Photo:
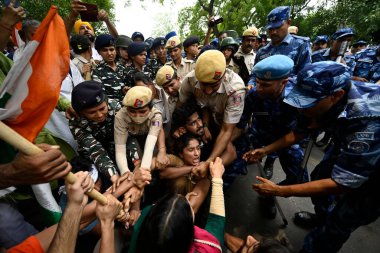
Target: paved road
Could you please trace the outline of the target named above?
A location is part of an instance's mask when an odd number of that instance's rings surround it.
[[[279,215],[273,220],[269,220],[261,216],[259,209],[258,194],[252,190],[251,185],[255,180],[255,176],[258,175],[258,169],[256,165],[249,166],[249,173],[245,176],[239,176],[231,187],[225,194],[226,204],[226,216],[227,218],[226,231],[236,236],[243,238],[250,234],[258,236],[274,236],[279,233],[285,235],[289,240],[295,252],[298,252],[302,248],[303,239],[309,231],[298,227],[292,222],[293,213],[302,210],[313,211],[313,207],[309,198],[277,198],[289,222],[289,226],[282,228],[283,223]],[[367,226],[362,227],[355,231],[347,242],[340,251],[342,253],[380,253],[380,219]],[[320,149],[314,148],[308,165],[311,171],[321,158],[323,154]],[[278,182],[285,178],[277,158],[275,165],[273,181]]]

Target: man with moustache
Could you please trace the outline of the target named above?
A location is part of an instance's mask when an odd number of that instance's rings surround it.
[[[305,66],[311,63],[310,46],[308,38],[301,37],[296,35],[292,35],[288,33],[288,28],[291,24],[290,15],[290,6],[281,6],[272,10],[268,15],[268,22],[266,27],[268,34],[271,39],[270,43],[263,47],[256,53],[255,64],[270,56],[279,54],[287,56],[294,61],[294,66],[290,76],[294,76]],[[264,167],[265,174],[272,174],[275,157],[267,157]],[[256,86],[256,76],[253,72],[248,83],[249,86]]]
[[[114,44],[114,39],[111,35],[107,34],[102,34],[97,37],[95,43],[95,47],[103,59],[92,72],[92,80],[102,83],[105,94],[111,99],[115,99],[119,101],[123,99],[124,95],[122,89],[126,82],[125,78],[127,73],[125,66],[120,63],[115,61],[116,57],[116,50]]]
[[[292,144],[303,135],[310,133],[329,130],[333,133],[333,144],[326,150],[324,158],[315,168],[311,175],[312,181],[303,184],[287,185],[277,185],[265,179],[258,177],[262,184],[256,184],[252,187],[259,193],[263,195],[288,197],[292,196],[303,197],[311,197],[316,213],[302,212],[296,213],[294,221],[301,225],[316,226],[305,238],[303,248],[300,252],[320,253],[331,252],[338,252],[354,231],[361,226],[374,222],[380,216],[380,196],[378,192],[380,176],[380,122],[379,99],[380,87],[376,84],[351,81],[348,67],[342,64],[331,61],[320,61],[307,66],[298,74],[297,83],[285,99],[284,102],[298,109],[305,118],[297,122],[297,130],[289,133],[279,140],[265,147],[265,152],[269,153]],[[254,158],[260,159],[260,155]]]
[[[226,68],[226,61],[224,56],[219,50],[208,50],[200,55],[195,65],[195,70],[191,72],[183,78],[179,95],[179,100],[177,107],[182,105],[194,96],[197,103],[204,111],[209,110],[209,115],[202,115],[204,127],[210,125],[211,134],[216,137],[215,142],[219,145],[214,145],[213,149],[207,160],[195,168],[195,170],[204,171],[208,168],[209,163],[218,157],[232,145],[232,133],[240,119],[244,106],[244,98],[246,93],[246,89],[243,80],[235,73],[231,70]],[[232,161],[236,158],[236,154],[231,160]]]
[[[236,53],[236,57],[243,57],[246,66],[248,70],[248,71],[250,75],[255,61],[255,57],[256,55],[254,51],[255,47],[256,47],[256,43],[258,43],[258,30],[256,27],[252,27],[247,29],[243,32],[242,40],[242,44]]]
[[[75,33],[79,35],[83,35],[87,36],[90,40],[92,44],[92,57],[98,64],[102,59],[101,57],[94,46],[95,38],[95,33],[94,29],[89,22],[83,22],[81,19],[77,20],[78,16],[81,11],[86,11],[87,9],[85,5],[82,5],[80,0],[73,0],[71,6],[71,10],[65,22],[67,32],[69,37],[72,30],[74,28]],[[98,20],[105,22],[109,32],[114,38],[118,37],[118,33],[115,27],[109,19],[108,13],[102,9],[98,13]]]

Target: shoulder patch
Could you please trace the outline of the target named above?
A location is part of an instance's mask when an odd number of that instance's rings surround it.
[[[351,141],[348,145],[348,149],[355,153],[364,153],[369,151],[370,147],[370,146],[367,142],[361,141],[360,141],[354,140],[356,141]]]
[[[310,41],[310,38],[309,37],[305,37],[296,35],[290,35],[297,39],[300,39],[306,41]]]

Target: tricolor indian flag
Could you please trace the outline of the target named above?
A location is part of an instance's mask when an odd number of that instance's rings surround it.
[[[47,15],[39,27],[32,40],[28,43],[23,52],[22,59],[13,65],[4,82],[0,89],[0,120],[5,122],[11,128],[30,141],[34,140],[48,120],[58,101],[62,81],[66,76],[69,71],[70,51],[67,35],[64,23],[62,19],[58,14],[57,7],[52,6]],[[51,214],[52,222],[58,222],[61,215],[61,210],[52,196],[49,184],[41,184],[32,186],[36,198],[42,207]]]

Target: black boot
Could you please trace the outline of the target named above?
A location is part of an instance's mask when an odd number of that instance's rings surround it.
[[[273,158],[271,158],[267,157],[265,162],[264,167],[263,169],[265,174],[265,178],[269,180],[272,178],[273,174],[273,167],[275,159]]]
[[[308,228],[312,228],[316,226],[320,223],[320,219],[316,214],[305,211],[301,211],[294,214],[294,223],[299,226],[301,227]]]

